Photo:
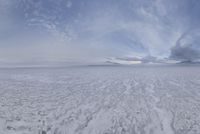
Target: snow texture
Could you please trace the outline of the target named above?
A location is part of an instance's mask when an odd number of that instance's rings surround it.
[[[0,69],[0,134],[200,134],[200,71],[199,67],[160,66],[150,67],[110,67],[96,66],[97,67],[51,68],[28,68]]]

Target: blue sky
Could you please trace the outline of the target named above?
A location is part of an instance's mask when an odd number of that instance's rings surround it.
[[[0,62],[26,62],[49,61],[78,61],[82,62],[91,61],[100,61],[110,57],[123,58],[132,58],[155,57],[159,59],[170,59],[180,61],[195,61],[200,59],[200,7],[200,0],[0,0]]]

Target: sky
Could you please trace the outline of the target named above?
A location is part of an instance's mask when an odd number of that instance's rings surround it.
[[[112,58],[120,59],[124,59],[129,62],[131,58],[144,61],[155,61],[156,59],[182,61],[199,61],[200,57],[200,1],[198,0],[0,0],[0,62],[33,62],[53,61],[58,62],[62,61],[79,62],[101,61]]]

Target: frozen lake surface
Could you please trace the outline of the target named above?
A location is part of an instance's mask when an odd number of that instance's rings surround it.
[[[181,67],[175,66],[137,67],[112,67],[96,66],[96,67],[52,68],[28,68],[0,69],[0,134],[200,134],[200,68],[196,66]]]

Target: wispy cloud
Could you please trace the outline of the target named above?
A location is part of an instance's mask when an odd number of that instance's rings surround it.
[[[74,1],[70,0],[59,0],[55,1],[49,0],[0,0],[0,54],[0,58],[6,60],[28,60],[28,61],[41,59],[46,60],[64,60],[87,61],[106,59],[108,57],[137,57],[150,59],[152,58],[146,58],[150,55],[158,59],[162,59],[169,58],[182,61],[183,60],[199,60],[199,30],[193,30],[195,29],[199,29],[200,19],[199,8],[200,2],[195,0],[167,0],[150,0],[146,1],[142,0],[91,0],[78,0]]]

